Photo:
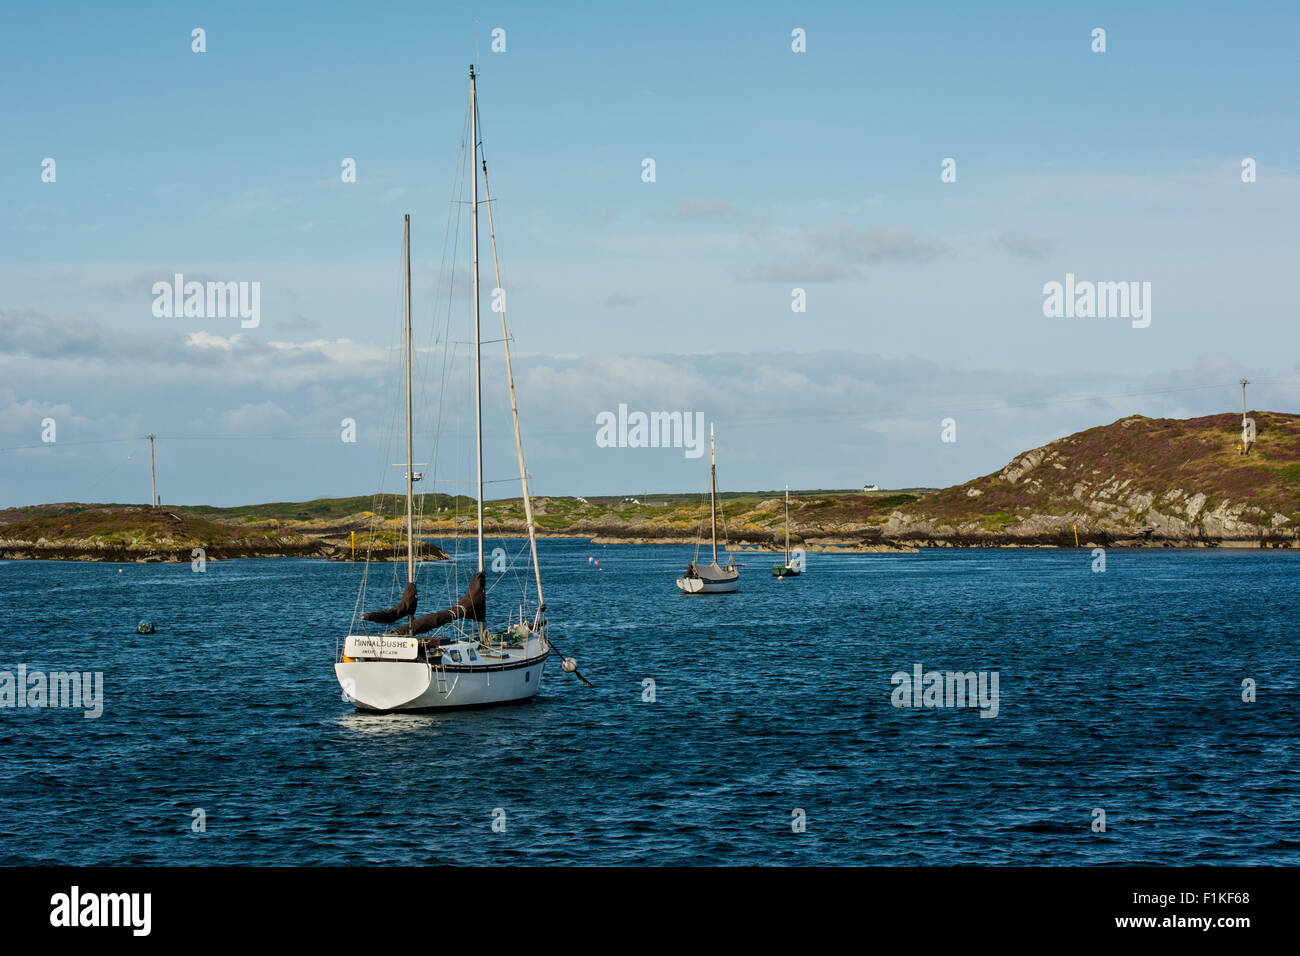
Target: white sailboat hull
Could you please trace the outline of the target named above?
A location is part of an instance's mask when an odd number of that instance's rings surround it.
[[[738,591],[739,582],[739,569],[712,566],[698,569],[696,576],[684,576],[678,579],[676,583],[680,590],[688,594],[713,593],[726,593]]]
[[[477,707],[520,702],[535,696],[540,687],[546,660],[546,654],[516,664],[480,667],[446,667],[441,677],[432,665],[424,662],[360,661],[335,663],[335,671],[346,698],[359,709],[371,711],[414,711]]]

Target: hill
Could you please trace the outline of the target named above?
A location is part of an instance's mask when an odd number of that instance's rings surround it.
[[[1300,416],[1254,411],[1257,442],[1245,456],[1238,453],[1242,421],[1237,415],[1220,415],[1184,420],[1132,416],[1069,436],[1021,454],[999,471],[929,495],[892,515],[881,530],[887,537],[904,540],[935,538],[958,541],[994,536],[1005,542],[1073,543],[1073,525],[1083,538],[1120,542],[1126,539],[1191,544],[1214,543],[1251,543],[1295,546],[1300,528]]]
[[[1078,544],[1300,547],[1300,416],[1256,411],[1256,443],[1247,455],[1239,455],[1240,416],[1220,415],[1186,420],[1131,417],[1074,434],[1022,453],[998,471],[943,490],[791,492],[791,543],[809,550],[907,550],[928,546],[1074,546]],[[188,560],[191,547],[204,547],[210,557],[293,555],[390,560],[404,557],[404,498],[391,494],[229,507],[56,504],[0,511],[0,557],[65,557],[86,560]],[[598,543],[690,543],[708,535],[708,495],[655,494],[635,496],[535,498],[534,509],[540,536],[589,538]],[[729,545],[770,550],[785,541],[782,492],[729,492],[719,497]],[[473,536],[476,503],[466,496],[424,495],[416,533],[425,538]],[[485,502],[485,531],[491,537],[526,535],[522,501],[517,498]],[[442,554],[425,544],[426,554]]]
[[[202,549],[205,559],[214,561],[232,558],[281,556],[347,558],[351,552],[348,544],[272,521],[250,526],[235,522],[210,520],[185,509],[152,508],[137,506],[83,506],[67,503],[32,510],[39,513],[22,515],[23,509],[12,509],[4,514],[19,518],[0,525],[0,559],[32,558],[95,561],[191,561],[196,549]],[[398,535],[383,533],[372,536],[384,558],[395,552]],[[435,547],[433,557],[446,557]]]

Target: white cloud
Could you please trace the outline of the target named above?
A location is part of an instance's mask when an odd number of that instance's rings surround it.
[[[201,330],[189,333],[186,340],[187,344],[199,348],[219,348],[228,351],[237,345],[241,337],[238,333],[228,337],[224,337]]]

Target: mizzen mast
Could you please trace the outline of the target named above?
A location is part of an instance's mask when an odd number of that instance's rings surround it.
[[[410,232],[410,214],[404,216],[405,301],[405,368],[406,390],[406,510],[408,583],[415,582],[415,566],[413,536],[413,491],[414,471],[412,425],[412,346],[411,301]]]

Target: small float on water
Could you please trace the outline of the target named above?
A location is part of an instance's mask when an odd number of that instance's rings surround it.
[[[139,634],[152,634],[156,633],[156,629],[152,622],[146,619],[142,619],[137,625],[136,632]]]

